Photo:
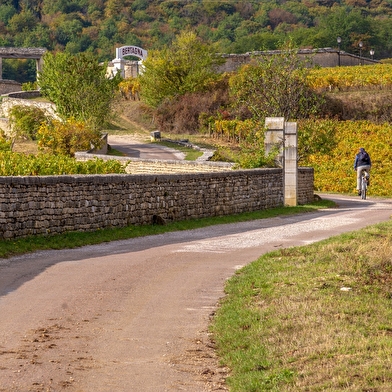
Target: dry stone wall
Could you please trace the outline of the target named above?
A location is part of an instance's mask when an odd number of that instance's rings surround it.
[[[0,239],[10,239],[31,235],[60,233],[68,231],[91,231],[108,227],[118,227],[153,223],[154,216],[158,216],[167,221],[174,221],[232,214],[275,207],[283,205],[283,173],[281,169],[255,169],[249,170],[205,173],[158,175],[95,175],[63,176],[13,177],[0,177]],[[303,204],[313,200],[313,169],[301,167],[299,179],[299,202]]]
[[[1,79],[1,75],[0,78],[0,95],[7,94],[13,92],[22,90],[21,89],[21,83],[11,80],[7,80]]]

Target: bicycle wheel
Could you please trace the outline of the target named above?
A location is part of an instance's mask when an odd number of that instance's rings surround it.
[[[365,178],[363,177],[362,176],[361,187],[361,199],[365,200],[366,199],[367,187],[367,182]]]

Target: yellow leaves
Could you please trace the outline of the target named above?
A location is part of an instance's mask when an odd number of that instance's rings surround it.
[[[333,121],[335,129],[334,140],[334,145],[331,151],[326,154],[321,146],[311,149],[314,151],[320,150],[305,157],[300,165],[314,167],[315,171],[315,188],[319,191],[323,191],[345,193],[350,193],[354,191],[356,186],[355,182],[356,174],[353,168],[354,159],[359,147],[364,147],[369,153],[372,159],[371,182],[371,186],[369,189],[369,194],[375,196],[392,196],[392,160],[391,156],[392,138],[392,127],[389,123],[381,124],[376,124],[366,121]],[[324,126],[323,122],[329,122],[328,126],[332,126],[331,120],[319,120],[313,123],[304,121],[304,126],[309,127],[315,127],[315,133]]]
[[[130,98],[135,99],[139,99],[140,87],[140,83],[139,79],[130,77],[131,78],[124,79],[119,83],[118,87],[120,92],[123,97],[123,98],[128,99]]]
[[[315,90],[331,91],[338,90],[342,91],[363,87],[371,87],[378,86],[379,88],[383,88],[392,86],[392,64],[376,64],[378,65],[364,66],[340,67],[313,69],[309,73],[307,80],[309,87]]]
[[[213,128],[213,136],[218,138],[225,139],[229,141],[234,141],[238,142],[244,140],[257,132],[259,127],[253,120],[247,120],[243,121],[237,120],[215,120]]]
[[[37,134],[38,144],[41,149],[47,148],[55,154],[60,154],[72,156],[77,151],[89,150],[92,145],[98,145],[100,140],[100,133],[91,129],[83,122],[71,119],[64,122],[54,120],[49,123],[42,124],[38,130]]]

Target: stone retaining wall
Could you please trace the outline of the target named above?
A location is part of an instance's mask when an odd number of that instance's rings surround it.
[[[2,97],[2,103],[0,106],[0,117],[8,117],[10,109],[14,106],[17,105],[35,107],[42,110],[49,116],[57,118],[55,109],[55,105],[51,103],[32,100],[25,99],[21,98],[16,98],[12,96],[14,94],[9,94],[11,95]]]
[[[21,83],[11,80],[9,80],[1,79],[1,75],[0,78],[0,95],[7,94],[11,92],[20,91],[21,89]]]
[[[234,164],[225,162],[201,161],[169,160],[146,159],[127,157],[123,157],[85,152],[76,152],[75,155],[76,160],[81,161],[87,161],[95,158],[105,160],[119,160],[125,167],[125,169],[128,174],[175,174],[184,173],[219,172],[231,170],[234,166]]]
[[[338,51],[337,49],[327,48],[323,48],[321,49],[299,49],[297,55],[303,60],[309,60],[311,65],[317,65],[323,67],[335,67],[340,65],[342,66],[373,65],[380,62],[366,57],[361,57],[342,51]],[[217,68],[218,73],[227,72],[231,72],[235,71],[242,66],[251,62],[254,58],[256,59],[261,56],[266,56],[275,55],[282,52],[279,50],[271,50],[267,51],[262,51],[250,52],[242,54],[225,54],[221,56],[225,58],[225,63]]]
[[[281,169],[255,169],[227,172],[159,175],[98,175],[19,177],[0,177],[0,238],[7,239],[40,234],[59,233],[69,231],[91,231],[107,227],[119,227],[130,225],[151,224],[155,215],[167,221],[175,221],[233,214],[275,207],[283,205],[283,174]],[[299,178],[299,203],[303,204],[313,200],[313,168],[301,168]]]

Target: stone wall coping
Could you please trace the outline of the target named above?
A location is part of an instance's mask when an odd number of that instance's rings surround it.
[[[159,182],[160,178],[163,181],[171,180],[173,181],[182,179],[203,178],[213,177],[218,178],[226,177],[228,173],[226,172],[216,172],[212,173],[199,173],[145,174],[101,174],[86,175],[82,174],[78,175],[64,175],[42,176],[0,176],[0,184],[9,185],[41,185],[50,184],[73,183],[95,183],[99,184],[106,183],[120,183],[127,182],[131,183],[146,182]],[[278,168],[262,168],[260,169],[251,169],[230,171],[230,176],[239,175],[258,176],[264,174],[282,173],[282,169]],[[305,169],[314,170],[311,168],[307,168]]]
[[[130,157],[125,157],[109,155],[95,154],[87,152],[75,152],[75,159],[89,159],[96,158],[106,160],[110,160],[114,159],[125,163],[128,162],[137,162],[156,163],[173,164],[177,164],[193,166],[199,166],[206,165],[216,167],[221,167],[230,169],[236,165],[233,163],[225,162],[203,161],[196,161],[174,160],[145,159]]]
[[[0,47],[0,57],[5,58],[24,58],[39,59],[44,55],[47,50],[46,48],[27,48],[5,47]]]

